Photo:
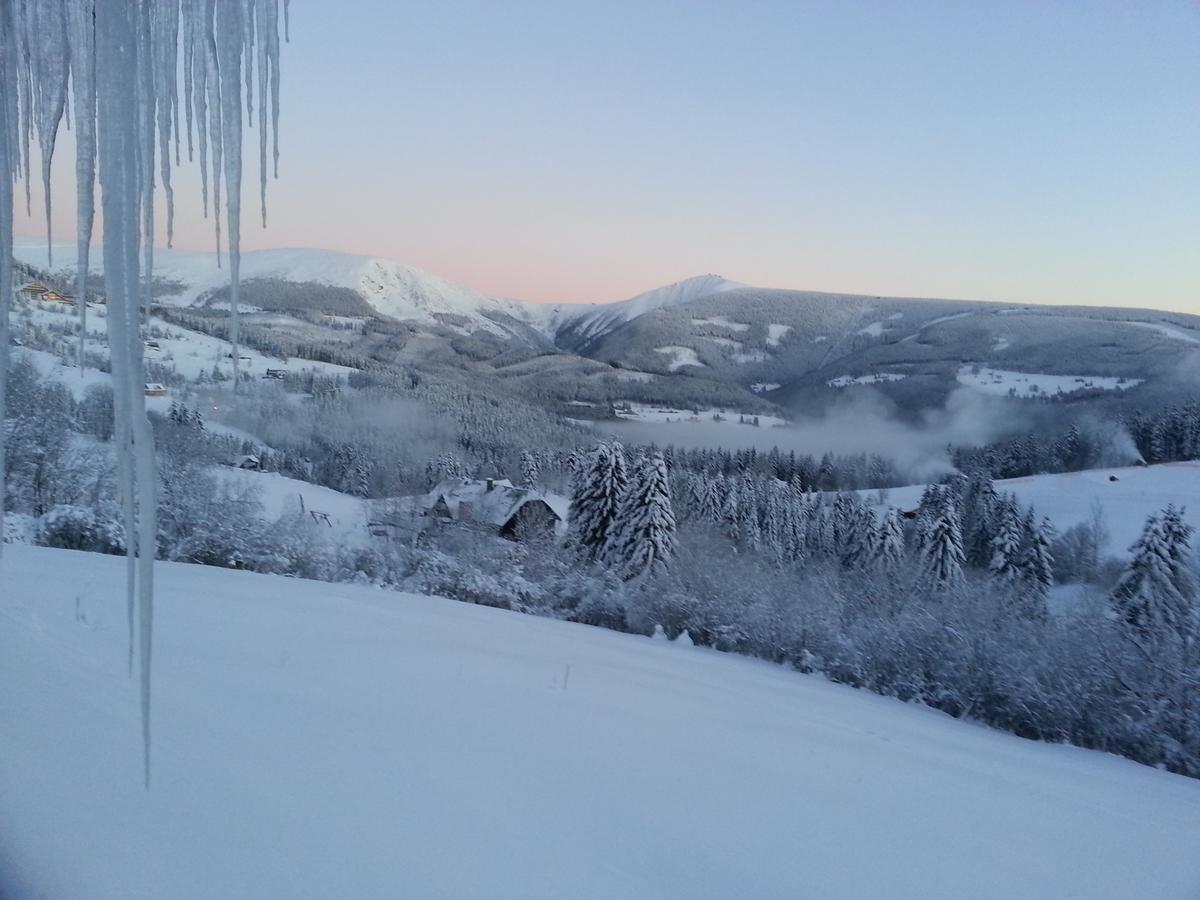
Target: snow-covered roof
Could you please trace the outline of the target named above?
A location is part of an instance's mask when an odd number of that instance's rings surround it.
[[[569,500],[561,495],[516,487],[507,479],[491,479],[491,489],[487,480],[469,479],[446,479],[439,484],[424,497],[423,506],[427,509],[433,508],[440,500],[444,502],[450,515],[455,518],[467,518],[491,524],[498,527],[503,525],[527,503],[538,500],[543,501],[560,520],[566,522],[569,510]],[[464,516],[464,506],[468,510]]]

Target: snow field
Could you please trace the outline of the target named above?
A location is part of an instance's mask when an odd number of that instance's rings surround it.
[[[695,350],[691,348],[679,346],[666,346],[655,348],[654,352],[671,356],[668,366],[669,370],[673,372],[686,366],[704,367],[706,365],[700,361]]]
[[[1053,375],[1038,373],[1024,373],[972,366],[962,366],[957,375],[957,382],[994,396],[1013,396],[1024,398],[1074,393],[1083,390],[1127,390],[1140,384],[1141,379],[1098,376],[1066,375]]]
[[[842,375],[826,382],[829,387],[842,388],[854,385],[869,385],[903,381],[909,376],[902,373],[889,373],[885,372],[859,376]]]
[[[1147,518],[1171,504],[1186,507],[1186,520],[1200,530],[1200,461],[1163,464],[1146,467],[1100,469],[1071,473],[1042,475],[995,481],[997,491],[1015,494],[1021,504],[1034,506],[1039,516],[1046,516],[1059,532],[1091,519],[1093,504],[1100,503],[1111,535],[1106,552],[1123,557],[1141,533]],[[888,489],[886,505],[908,510],[917,508],[925,485]],[[862,495],[870,500],[877,492],[863,491]]]
[[[125,672],[123,559],[14,545],[7,549],[0,602],[0,800],[0,865],[6,897],[144,898],[649,897],[1191,898],[1200,887],[1200,783],[1092,751],[1034,743],[771,665],[696,648],[432,598],[176,564],[157,565],[153,783],[142,790],[135,690]]]

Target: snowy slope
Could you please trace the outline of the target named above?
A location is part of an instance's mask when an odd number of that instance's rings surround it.
[[[488,297],[466,287],[390,260],[315,249],[274,249],[242,252],[241,275],[243,282],[266,278],[318,283],[355,290],[381,315],[432,324],[437,314],[463,316],[489,329],[495,326],[485,313],[508,314],[524,321],[540,320],[544,315],[535,305]],[[166,300],[183,305],[190,304],[202,295],[229,285],[228,267],[218,268],[216,254],[156,248],[154,256],[155,276],[184,284],[183,292]],[[40,268],[46,265],[46,242],[20,236],[14,240],[14,258]],[[56,241],[54,248],[55,265],[70,267],[76,258],[74,244]],[[92,255],[96,272],[102,270],[100,252]]]
[[[1037,744],[756,661],[438,599],[173,564],[159,565],[152,791],[142,791],[135,690],[125,670],[123,559],[10,545],[0,583],[0,892],[8,900],[38,897],[137,898],[652,897],[1195,897],[1200,891],[1200,783],[1096,752]]]
[[[746,285],[710,274],[690,278],[648,291],[626,300],[607,304],[569,307],[558,326],[558,331],[568,331],[573,345],[579,345],[620,325],[653,310],[685,304],[704,297],[746,287]]]
[[[1121,557],[1140,534],[1148,516],[1160,511],[1170,504],[1186,507],[1186,519],[1200,530],[1200,461],[1163,464],[1147,467],[1099,469],[1073,473],[1042,475],[996,481],[997,491],[1015,493],[1021,503],[1034,506],[1039,516],[1046,516],[1060,532],[1090,519],[1093,505],[1098,502],[1104,510],[1111,537],[1107,552]],[[887,493],[887,504],[902,509],[914,509],[918,506],[924,485],[890,489]],[[872,499],[876,492],[861,492]]]

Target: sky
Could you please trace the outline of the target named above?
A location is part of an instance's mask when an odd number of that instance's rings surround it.
[[[663,2],[402,3],[389,0],[296,1],[291,4],[291,42],[282,49],[281,179],[269,185],[268,229],[259,228],[254,178],[244,186],[243,248],[320,247],[394,259],[495,295],[547,302],[607,302],[692,275],[710,273],[761,286],[877,294],[1148,307],[1200,313],[1200,7],[1194,0],[1031,2]],[[208,250],[214,241],[200,211],[198,174],[185,164],[178,181],[175,247]],[[64,139],[53,172],[55,237],[73,238],[73,160]],[[33,215],[18,214],[17,232],[36,235],[46,228],[35,190]],[[248,176],[257,171],[257,136],[246,133]]]

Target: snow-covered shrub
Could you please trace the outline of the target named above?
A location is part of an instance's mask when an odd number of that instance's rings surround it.
[[[38,521],[36,517],[23,513],[6,512],[2,537],[4,543],[32,544],[36,542],[38,527]]]
[[[125,531],[119,520],[108,517],[90,508],[65,504],[54,506],[40,518],[37,528],[37,542],[42,546],[114,554],[123,553],[125,549]]]

